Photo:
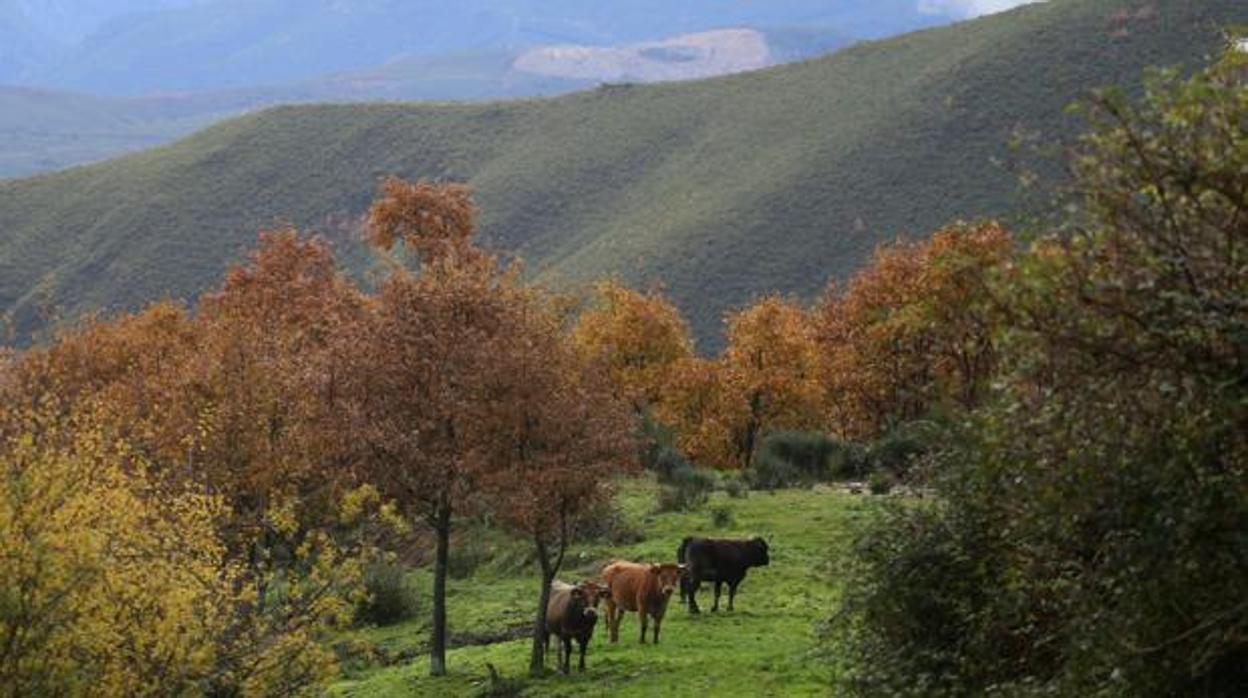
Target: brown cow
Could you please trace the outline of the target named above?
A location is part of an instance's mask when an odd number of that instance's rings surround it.
[[[580,650],[578,669],[584,672],[586,665],[585,660],[586,648],[591,639],[597,619],[596,608],[601,597],[605,596],[607,589],[590,580],[578,585],[572,585],[557,580],[552,582],[546,617],[546,634],[543,640],[548,651],[550,646],[550,635],[556,635],[559,639],[559,651],[557,662],[562,672],[567,675],[570,670],[571,643],[574,638],[577,642]]]
[[[658,643],[661,624],[669,599],[678,587],[680,579],[685,571],[684,566],[671,563],[655,564],[643,564],[616,560],[601,571],[609,592],[606,599],[607,623],[611,643],[618,642],[619,623],[626,611],[637,611],[641,625],[640,642],[645,644],[648,619],[654,618],[653,642]]]

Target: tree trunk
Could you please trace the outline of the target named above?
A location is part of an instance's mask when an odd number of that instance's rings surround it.
[[[432,676],[441,676],[446,674],[446,641],[447,637],[446,592],[446,583],[448,571],[449,538],[451,523],[451,505],[444,500],[439,506],[435,515],[436,553],[433,593],[433,620],[430,661],[430,672]]]
[[[546,613],[550,595],[550,587],[557,573],[556,567],[551,564],[546,546],[540,537],[536,537],[536,544],[541,573],[542,586],[539,595],[539,602],[533,627],[532,646],[529,672],[531,677],[540,678],[544,673],[544,663],[546,624]]]

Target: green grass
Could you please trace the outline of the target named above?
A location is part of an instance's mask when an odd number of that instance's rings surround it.
[[[1198,64],[1219,46],[1218,27],[1248,20],[1248,4],[1230,1],[1155,0],[1155,15],[1139,15],[1137,0],[1054,0],[981,19],[856,46],[814,61],[710,80],[647,86],[616,86],[555,98],[473,105],[415,104],[285,107],[240,117],[167,147],[83,168],[0,184],[0,311],[10,311],[21,340],[46,325],[48,306],[69,319],[94,308],[129,308],[166,295],[189,298],[217,282],[225,266],[253,244],[257,229],[286,221],[329,234],[358,272],[369,263],[349,225],[365,211],[383,174],[468,180],[477,188],[486,242],[526,258],[528,274],[544,282],[573,287],[609,273],[643,286],[660,280],[690,319],[704,350],[719,346],[722,313],[770,289],[812,297],[831,277],[848,275],[884,239],[925,233],[953,219],[1004,214],[1016,205],[1014,177],[993,162],[1010,159],[1007,142],[1018,127],[1054,136],[1071,132],[1064,107],[1085,89],[1110,84],[1137,85],[1145,65]]]
[[[765,536],[771,544],[771,566],[752,569],[740,589],[735,612],[710,613],[710,588],[700,594],[704,614],[692,617],[675,599],[669,607],[658,646],[638,644],[639,625],[634,613],[623,620],[619,644],[608,644],[604,627],[598,627],[587,657],[589,671],[567,677],[554,673],[554,659],[548,659],[549,674],[541,680],[526,680],[526,696],[645,696],[670,695],[763,696],[829,695],[834,662],[819,629],[834,611],[840,586],[834,565],[843,557],[855,529],[878,508],[878,500],[826,491],[792,490],[733,499],[717,492],[708,504],[693,512],[653,514],[656,486],[648,479],[625,481],[618,501],[628,520],[645,532],[645,540],[630,546],[587,545],[574,548],[564,579],[582,578],[607,559],[674,560],[677,544],[686,534],[731,537]],[[488,662],[507,678],[526,676],[530,640],[522,639],[456,649],[448,654],[449,676],[429,678],[427,655],[421,654],[408,662],[386,667],[356,667],[347,671],[331,692],[338,696],[467,695],[488,683]],[[506,563],[485,566],[470,578],[451,582],[449,594],[451,633],[479,633],[531,620],[538,590],[536,572]],[[381,645],[389,654],[425,648],[428,627],[422,619],[396,626],[358,631],[348,637],[359,645]],[[711,510],[724,506],[733,510],[733,523],[722,529],[712,525]]]

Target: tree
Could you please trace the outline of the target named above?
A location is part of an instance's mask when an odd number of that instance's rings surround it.
[[[849,640],[861,691],[937,694],[1176,695],[1234,696],[1248,680],[1248,551],[1241,537],[1248,524],[1248,408],[1243,398],[1248,365],[1248,285],[1242,242],[1248,234],[1248,95],[1240,57],[1181,82],[1172,72],[1150,78],[1145,105],[1137,109],[1115,93],[1101,93],[1083,105],[1094,127],[1072,150],[1070,197],[1056,228],[1045,232],[992,285],[1008,318],[997,335],[999,389],[939,456],[940,507],[898,512],[864,539],[845,617],[853,617]]]
[[[400,240],[422,255],[419,274],[398,270],[385,280],[358,334],[345,336],[340,355],[352,357],[351,422],[365,476],[387,497],[399,503],[409,515],[428,524],[436,536],[431,654],[431,673],[445,674],[446,626],[446,585],[452,517],[470,494],[483,469],[483,426],[492,397],[486,388],[499,383],[497,375],[509,340],[508,321],[517,290],[515,276],[500,269],[495,258],[473,245],[473,210],[466,187],[415,183],[388,179],[370,213],[371,239],[385,248]]]
[[[879,246],[870,264],[852,278],[843,293],[832,284],[815,312],[828,421],[834,431],[847,438],[876,437],[889,423],[916,419],[938,403],[947,402],[969,409],[977,406],[995,368],[996,349],[992,336],[1001,316],[989,291],[989,281],[1012,255],[1011,236],[997,222],[947,225],[925,240]]]
[[[490,454],[489,481],[492,503],[502,522],[532,541],[540,570],[540,585],[534,626],[530,671],[535,677],[543,674],[546,613],[551,585],[560,569],[571,538],[582,517],[600,510],[599,506],[610,498],[612,476],[635,468],[637,452],[633,436],[635,428],[628,401],[618,398],[602,368],[581,358],[561,331],[561,318],[539,294],[527,289],[513,306],[507,345],[498,358],[501,370],[493,374],[501,381],[489,387],[491,412],[486,418],[490,432],[486,440]]]
[[[688,326],[676,307],[656,289],[644,294],[626,287],[615,281],[607,280],[595,284],[593,305],[578,317],[572,332],[572,341],[584,356],[605,365],[618,394],[631,402],[639,414],[660,401],[672,367],[678,362],[693,356],[693,344]]]

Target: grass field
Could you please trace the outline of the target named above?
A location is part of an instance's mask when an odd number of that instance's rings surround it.
[[[679,540],[688,534],[727,537],[765,536],[771,544],[771,566],[752,569],[740,589],[735,612],[710,613],[711,589],[704,587],[699,599],[704,613],[692,617],[675,599],[669,607],[658,646],[638,644],[636,614],[625,616],[618,645],[609,644],[601,622],[589,649],[587,672],[566,677],[554,672],[554,657],[548,657],[549,674],[541,680],[523,680],[525,696],[787,696],[828,695],[832,690],[834,657],[819,631],[835,609],[839,588],[836,568],[857,526],[879,508],[879,500],[866,495],[855,496],[824,489],[757,492],[735,500],[718,491],[700,510],[678,513],[654,514],[655,484],[645,479],[627,481],[618,499],[629,524],[645,534],[644,541],[618,548],[603,544],[579,546],[570,553],[571,567],[560,578],[581,579],[610,558],[674,561]],[[427,625],[424,618],[395,626],[360,630],[344,638],[360,649],[371,645],[386,656],[416,655],[392,666],[350,666],[332,691],[339,696],[472,695],[489,685],[487,662],[510,680],[527,675],[529,638],[456,648],[448,653],[449,676],[434,679],[428,676]],[[451,636],[488,633],[531,623],[538,588],[535,569],[518,569],[516,551],[497,541],[504,551],[466,578],[451,581],[448,597]],[[729,510],[727,526],[715,526],[713,511]],[[426,572],[417,572],[422,593],[428,589]]]

